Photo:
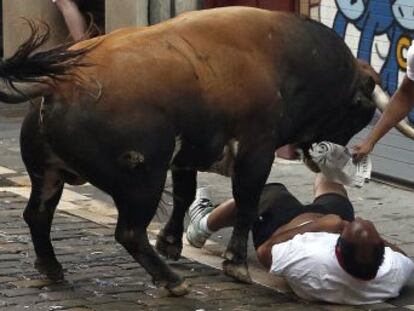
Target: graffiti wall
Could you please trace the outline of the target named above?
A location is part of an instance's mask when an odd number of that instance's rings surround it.
[[[380,73],[384,89],[390,93],[394,93],[405,74],[406,68],[406,57],[407,51],[414,37],[414,0],[311,0],[311,16],[332,28],[347,42],[356,57],[367,61]],[[410,120],[414,122],[414,110],[410,115]]]

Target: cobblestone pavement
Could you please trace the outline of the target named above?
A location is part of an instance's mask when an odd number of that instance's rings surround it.
[[[74,311],[103,310],[274,310],[413,310],[414,306],[407,306],[407,300],[412,301],[412,297],[403,293],[402,297],[390,303],[364,307],[353,307],[306,303],[298,300],[292,295],[281,294],[259,285],[247,285],[234,282],[220,271],[188,259],[183,258],[176,262],[170,262],[173,268],[189,282],[191,290],[189,295],[179,298],[169,297],[167,291],[153,287],[150,278],[113,239],[113,227],[98,224],[64,212],[58,212],[55,217],[52,236],[58,258],[65,268],[65,282],[54,283],[41,277],[32,266],[34,256],[28,230],[21,216],[26,199],[12,193],[0,191],[0,310],[16,311],[21,310],[69,310]]]
[[[167,291],[153,287],[149,277],[113,239],[113,229],[60,212],[55,217],[52,236],[58,258],[65,268],[66,282],[53,283],[41,277],[34,269],[32,263],[34,256],[28,230],[21,217],[22,211],[26,200],[12,193],[0,192],[0,308],[11,311],[24,310],[97,310],[244,310],[305,309],[326,310],[325,306],[316,308],[304,303],[299,303],[289,296],[277,294],[272,290],[259,286],[251,286],[234,282],[219,271],[184,258],[178,261],[170,263],[175,270],[187,279],[191,287],[191,293],[185,297],[177,298],[169,297]]]

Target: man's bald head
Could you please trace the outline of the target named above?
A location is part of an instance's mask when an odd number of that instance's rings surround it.
[[[357,217],[355,220],[347,224],[338,240],[336,251],[338,260],[344,270],[353,276],[360,279],[367,280],[375,278],[379,268],[383,261],[384,255],[384,245],[383,241],[372,222]]]

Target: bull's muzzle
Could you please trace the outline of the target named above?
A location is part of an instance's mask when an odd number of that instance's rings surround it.
[[[378,85],[376,85],[372,95],[373,99],[376,104],[377,108],[382,112],[384,112],[384,111],[390,100],[390,99],[387,93]],[[414,139],[414,130],[411,126],[406,119],[404,119],[398,123],[395,127],[404,135],[412,139]]]
[[[310,158],[305,156],[303,159],[304,164],[313,172],[316,173],[320,173],[321,171],[321,170],[317,164]]]

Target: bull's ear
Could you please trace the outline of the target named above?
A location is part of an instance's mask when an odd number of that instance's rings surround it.
[[[380,85],[381,83],[381,79],[380,75],[376,71],[370,64],[363,60],[358,59],[356,63],[356,65],[360,74],[363,76],[369,76],[374,79],[375,83]]]
[[[360,90],[365,94],[370,97],[374,89],[376,84],[381,85],[381,80],[380,76],[370,64],[363,60],[357,60],[357,67],[359,72],[359,76]]]
[[[360,84],[361,82],[361,89],[364,94],[368,96],[371,96],[372,92],[373,93],[376,83],[374,79],[371,76],[363,74],[361,77]]]

